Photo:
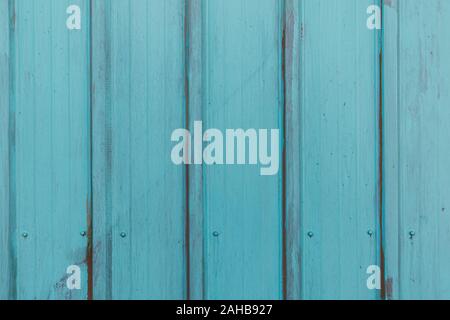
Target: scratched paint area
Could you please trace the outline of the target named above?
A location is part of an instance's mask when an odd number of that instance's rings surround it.
[[[450,297],[450,257],[449,148],[449,120],[450,46],[447,39],[450,2],[441,0],[0,0],[0,299],[444,299]],[[280,128],[280,169],[277,175],[261,177],[257,166],[176,166],[170,161],[172,131],[179,128],[191,128],[194,120],[202,120],[204,128]],[[66,29],[66,7],[78,4],[82,13],[81,31]],[[382,6],[382,32],[366,28],[368,5]],[[381,267],[382,290],[368,290],[366,269],[370,264]],[[69,290],[66,286],[68,265],[81,266],[81,290]]]

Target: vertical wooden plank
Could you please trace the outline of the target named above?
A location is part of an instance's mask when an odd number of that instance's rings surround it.
[[[91,137],[92,145],[92,183],[93,223],[92,234],[93,242],[92,246],[93,260],[93,298],[99,300],[111,299],[112,293],[111,287],[112,249],[112,227],[110,202],[111,174],[111,134],[110,97],[110,68],[111,64],[109,28],[110,18],[110,2],[105,0],[91,1],[91,26],[91,58],[92,78],[91,97],[92,119]]]
[[[9,123],[10,109],[10,47],[10,21],[9,0],[0,0],[0,92],[3,92],[0,96],[0,300],[11,298],[11,294],[15,285],[14,281],[13,260],[10,242],[12,239],[11,231],[10,208],[10,167],[9,163],[10,155],[9,151],[10,141],[10,127]]]
[[[209,299],[282,299],[282,292],[281,175],[281,166],[277,176],[260,176],[260,166],[244,165],[204,165],[205,246],[205,296]],[[203,2],[204,24],[204,78],[205,84],[203,129],[216,128],[225,133],[225,129],[281,129],[283,97],[281,86],[281,55],[283,2],[270,0],[212,0]]]
[[[188,298],[196,300],[204,298],[204,249],[203,184],[203,166],[189,166],[187,169],[188,215],[186,234],[188,235],[189,245],[188,257],[189,261],[188,272],[189,272],[188,285]],[[186,34],[185,41],[186,50],[187,83],[186,87],[187,91],[186,126],[192,133],[194,129],[194,121],[202,120],[203,100],[203,58],[202,53],[203,45],[202,0],[186,0],[186,13],[185,30]]]
[[[398,129],[399,175],[398,190],[393,190],[398,192],[400,267],[400,286],[398,295],[403,299],[448,299],[450,295],[450,277],[448,270],[450,255],[448,248],[450,241],[449,198],[450,186],[448,173],[450,150],[448,146],[450,135],[448,128],[450,93],[445,89],[450,83],[450,64],[448,60],[450,53],[450,45],[448,41],[448,20],[450,16],[450,3],[436,0],[424,1],[397,1],[398,18],[398,65]],[[389,75],[395,76],[395,72]]]
[[[301,87],[302,81],[301,76],[302,64],[301,57],[303,30],[303,26],[301,20],[301,4],[299,0],[286,0],[285,7],[283,48],[284,60],[283,69],[285,92],[285,154],[284,161],[285,173],[283,176],[285,189],[285,202],[283,210],[285,211],[285,264],[285,298],[292,300],[301,299],[301,254],[300,241],[301,237],[300,222],[301,200],[300,188],[301,152],[300,136],[301,124],[300,111],[301,113]]]
[[[301,170],[299,178],[301,182],[301,198],[302,298],[307,299],[373,299],[380,296],[377,290],[369,290],[366,285],[367,277],[366,270],[369,265],[380,265],[379,248],[380,239],[379,216],[379,131],[378,124],[379,102],[379,62],[378,33],[366,27],[367,7],[374,2],[370,0],[324,0],[324,1],[302,1],[302,20],[303,26],[302,43],[301,128]]]
[[[400,228],[399,221],[399,152],[399,121],[400,117],[398,105],[398,73],[399,69],[398,50],[398,12],[399,2],[397,0],[383,2],[383,109],[384,137],[383,146],[384,164],[383,168],[384,174],[384,180],[383,210],[384,214],[383,221],[384,237],[383,241],[385,250],[385,273],[386,299],[400,299],[399,250],[399,232]]]
[[[17,225],[15,240],[17,244],[17,299],[85,299],[87,295],[86,250],[88,239],[81,234],[87,230],[90,189],[89,128],[89,41],[88,0],[68,1],[44,0],[37,2],[17,0],[15,4],[15,43],[16,61],[14,73],[15,83],[15,146]],[[66,9],[71,4],[77,4],[82,10],[82,30],[69,31],[66,26]],[[66,287],[67,269],[69,265],[78,265],[82,270],[82,290],[70,290]]]
[[[94,194],[100,198],[95,201],[106,201],[95,206],[101,213],[105,226],[100,239],[109,243],[100,245],[95,251],[101,258],[97,265],[103,281],[110,281],[111,292],[107,293],[108,285],[97,283],[99,296],[117,299],[173,299],[186,297],[185,214],[185,179],[182,168],[172,164],[170,156],[172,147],[170,139],[173,129],[184,128],[185,92],[184,18],[185,10],[184,1],[176,0],[161,1],[157,0],[109,0],[110,19],[105,28],[104,49],[100,45],[99,54],[105,50],[108,65],[96,64],[97,82],[105,81],[95,99],[100,98],[93,104],[100,108],[95,111],[96,121],[100,121],[94,132],[102,135],[95,140],[94,153],[101,158],[94,161],[97,177],[93,188],[98,188],[101,181],[106,180],[105,189],[94,190]],[[108,162],[106,169],[98,168],[102,161]],[[111,271],[111,281],[108,274],[108,267]],[[100,254],[99,250],[111,250]]]

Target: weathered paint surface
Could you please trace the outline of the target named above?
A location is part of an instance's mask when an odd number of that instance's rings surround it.
[[[184,2],[175,0],[159,1],[135,0],[131,1],[115,0],[96,5],[93,20],[99,19],[106,24],[105,29],[95,30],[94,54],[106,53],[104,57],[97,56],[93,66],[96,76],[106,78],[106,84],[98,83],[102,78],[95,80],[94,107],[102,108],[102,112],[96,112],[93,121],[94,128],[104,135],[104,141],[93,146],[95,154],[103,159],[105,163],[97,163],[93,171],[105,170],[94,185],[103,190],[94,201],[105,203],[99,212],[99,220],[94,213],[94,254],[105,258],[93,267],[101,269],[93,272],[108,283],[106,287],[100,283],[98,292],[94,287],[94,297],[121,299],[142,299],[146,298],[179,299],[186,297],[185,182],[183,167],[173,165],[170,156],[172,145],[169,138],[174,129],[184,127],[185,108],[184,51]]]
[[[388,180],[385,186],[386,201],[385,207],[387,239],[385,244],[389,253],[387,261],[387,279],[391,284],[391,297],[405,299],[450,299],[450,293],[450,253],[448,249],[450,241],[449,195],[450,191],[449,162],[450,151],[448,143],[450,135],[447,124],[450,120],[449,91],[445,89],[450,85],[450,45],[448,39],[448,23],[450,16],[450,2],[437,0],[425,1],[391,1],[385,8],[387,13],[385,34],[391,33],[385,40],[386,56],[386,72],[385,118],[389,125],[386,129],[385,147],[386,151],[386,176]]]
[[[10,222],[9,205],[9,199],[10,195],[9,188],[9,117],[9,40],[9,32],[0,32],[0,92],[4,92],[0,96],[0,284],[0,299],[5,300],[10,296],[10,288],[12,288],[11,282],[14,275],[12,271],[12,262],[10,246],[10,233],[13,226]],[[8,1],[0,1],[0,30],[9,30]]]
[[[217,128],[225,132],[226,128],[279,128],[282,119],[283,95],[281,83],[281,54],[283,5],[281,1],[265,0],[226,0],[204,1],[203,13],[204,25],[203,67],[204,81],[203,119],[205,128]],[[282,297],[281,247],[282,242],[281,225],[281,175],[261,177],[257,166],[204,166],[204,191],[205,281],[205,298],[267,298],[276,299]]]
[[[6,209],[2,200],[2,217],[9,216],[9,230],[2,226],[8,241],[2,236],[2,248],[7,245],[7,260],[10,280],[1,283],[2,297],[8,291],[10,298],[25,299],[85,299],[87,295],[87,238],[80,234],[87,230],[90,204],[90,164],[89,151],[90,147],[89,130],[90,125],[89,84],[89,41],[88,14],[83,19],[84,31],[71,33],[65,28],[66,18],[65,11],[71,1],[53,1],[49,0],[35,1],[18,0],[8,2],[2,1],[1,21],[10,20],[9,47],[9,74],[5,73],[6,67],[3,52],[2,87],[2,101],[9,98],[9,108],[2,102],[2,124],[9,124],[8,144],[2,136],[2,163],[8,161],[9,170],[2,181],[6,182],[10,197],[2,196],[9,205]],[[82,270],[82,290],[69,291],[66,286],[66,268],[71,265],[78,265]],[[88,13],[88,1],[76,1]],[[2,37],[8,33],[2,28]],[[9,45],[4,40],[1,46]]]
[[[366,281],[367,277],[366,270],[369,265],[380,265],[378,245],[380,232],[378,223],[379,143],[378,117],[379,107],[379,34],[364,27],[367,16],[361,15],[373,1],[348,0],[303,1],[301,9],[301,20],[302,28],[300,56],[300,101],[295,107],[299,107],[299,146],[295,150],[300,153],[300,170],[296,178],[300,179],[299,195],[301,199],[298,211],[300,215],[301,281],[301,297],[307,299],[356,298],[367,299],[376,298],[379,292],[367,290]]]
[[[450,298],[449,252],[450,234],[448,192],[449,93],[444,88],[450,81],[450,46],[446,40],[446,24],[450,16],[450,3],[437,0],[383,0],[383,32],[366,29],[367,7],[382,1],[351,0],[0,0],[0,299],[342,299]],[[280,170],[277,176],[259,176],[259,166],[174,166],[170,159],[172,130],[184,127],[192,129],[194,120],[202,120],[204,128],[280,128]],[[82,290],[69,291],[65,285],[67,266],[75,264],[82,268]],[[82,7],[82,30],[68,31],[66,9],[71,3]],[[367,290],[367,266],[379,265],[383,272],[383,290]]]

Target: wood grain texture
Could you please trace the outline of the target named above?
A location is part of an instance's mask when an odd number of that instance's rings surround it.
[[[391,26],[398,25],[396,46],[398,52],[390,51],[391,67],[385,76],[394,86],[385,99],[391,103],[390,109],[396,110],[384,116],[396,117],[390,129],[396,139],[385,146],[390,153],[388,160],[397,171],[392,170],[393,178],[397,177],[398,181],[386,186],[386,193],[393,195],[386,204],[386,216],[398,217],[398,223],[393,225],[387,246],[395,248],[392,254],[395,258],[390,262],[393,272],[387,275],[393,279],[393,297],[405,299],[448,299],[450,295],[450,278],[447,270],[450,263],[450,255],[447,249],[450,240],[449,203],[448,149],[449,131],[447,125],[450,116],[449,101],[450,97],[446,87],[450,82],[450,64],[448,60],[450,53],[450,46],[447,40],[448,22],[450,15],[450,3],[436,0],[426,1],[394,1],[392,6],[390,20]],[[394,240],[396,234],[399,240]]]
[[[83,30],[69,32],[66,27],[66,11],[69,1],[44,0],[37,2],[17,0],[15,4],[14,61],[14,99],[10,121],[15,127],[12,143],[15,152],[14,163],[15,191],[14,195],[16,228],[12,228],[16,248],[17,270],[16,279],[18,299],[85,299],[87,295],[86,237],[82,237],[80,233],[87,230],[87,222],[90,194],[89,126],[90,121],[89,100],[89,25],[85,15],[82,21]],[[66,270],[69,265],[79,265],[82,270],[82,290],[69,291],[66,286]],[[88,1],[72,1],[80,6],[84,12],[89,12]]]
[[[378,33],[367,29],[366,24],[367,15],[362,14],[373,1],[347,0],[327,0],[323,1],[303,1],[301,11],[303,30],[302,40],[301,87],[300,141],[301,159],[300,165],[301,197],[300,220],[302,257],[301,261],[302,299],[376,299],[379,295],[378,291],[368,291],[366,268],[371,265],[380,265],[379,248],[380,239],[379,216],[379,134],[378,123],[379,101],[379,62]],[[368,233],[369,229],[373,231],[372,237]]]
[[[281,78],[281,53],[283,8],[282,1],[264,0],[239,0],[221,1],[203,1],[204,45],[204,58],[203,71],[204,81],[203,128],[218,128],[224,133],[226,129],[281,128],[283,101]],[[205,251],[205,297],[209,299],[277,299],[282,297],[282,253],[281,214],[282,195],[281,184],[281,169],[279,175],[260,177],[258,166],[204,166],[204,235],[206,244]]]
[[[94,109],[95,121],[99,121],[94,133],[99,133],[94,146],[94,154],[100,158],[94,160],[94,181],[95,208],[100,209],[101,215],[95,230],[99,231],[95,252],[101,259],[96,262],[94,295],[102,298],[125,299],[173,299],[186,297],[185,214],[185,181],[183,168],[172,164],[170,157],[171,149],[170,137],[173,130],[184,127],[185,106],[184,23],[185,6],[183,1],[134,0],[129,2],[120,0],[94,5],[97,11],[104,10],[109,17],[99,16],[95,25],[101,27],[94,32],[98,47],[94,54],[94,78],[96,83]],[[106,63],[102,61],[101,54],[106,56]]]

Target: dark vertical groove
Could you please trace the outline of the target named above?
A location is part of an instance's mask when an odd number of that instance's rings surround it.
[[[190,301],[191,295],[191,284],[190,277],[191,279],[190,260],[190,203],[189,194],[190,190],[189,175],[189,164],[186,164],[184,168],[185,174],[185,244],[186,276],[186,299]],[[190,0],[185,0],[184,21],[184,79],[185,101],[185,128],[189,130],[189,28]],[[191,145],[188,145],[188,150],[190,150]]]
[[[106,248],[106,266],[102,266],[105,268],[107,285],[106,288],[106,299],[111,300],[113,296],[112,287],[112,267],[113,263],[112,258],[112,203],[111,195],[112,159],[112,118],[111,83],[112,74],[111,67],[111,33],[112,28],[111,24],[112,8],[110,1],[105,1],[102,7],[105,12],[103,14],[104,33],[103,35],[104,39],[103,52],[105,60],[105,73],[104,77],[105,103],[104,107],[105,111],[105,151],[105,160],[106,164],[105,175],[105,199],[101,199],[105,201],[105,207],[106,237],[107,241]]]
[[[9,278],[9,298],[13,300],[17,300],[17,255],[15,242],[16,228],[16,184],[15,147],[16,141],[15,137],[16,133],[15,108],[15,75],[16,55],[15,45],[16,11],[15,0],[9,0],[8,6],[9,8],[9,15],[8,15],[10,23],[8,30],[9,34],[9,119],[8,138],[9,144],[8,148],[9,184],[9,214],[8,218],[9,222],[9,229],[8,242],[9,254],[8,269],[10,273]]]
[[[401,9],[403,8],[399,1],[397,1],[396,25],[396,69],[397,67],[396,74],[396,120],[397,126],[396,139],[395,143],[397,143],[397,163],[400,164],[400,156],[401,130],[400,113],[400,90],[399,86],[401,82],[401,76],[400,72],[401,68],[400,51],[401,23]],[[401,249],[401,229],[402,224],[401,211],[402,211],[400,183],[401,179],[401,170],[397,165],[397,201],[398,206],[397,219],[397,258],[398,256],[397,266],[398,288],[394,288],[398,292],[398,299],[402,299],[401,276],[401,264],[402,260]],[[391,285],[388,293],[392,296],[394,289]],[[384,22],[382,19],[383,25],[384,27]]]
[[[87,248],[86,259],[88,278],[87,300],[93,300],[93,219],[92,215],[93,211],[93,177],[92,179],[93,171],[93,96],[94,92],[93,87],[93,70],[92,66],[93,62],[93,36],[92,29],[93,25],[92,20],[93,17],[92,12],[93,5],[92,4],[92,0],[89,0],[89,38],[88,42],[89,46],[89,59],[88,63],[89,75],[89,88],[88,92],[90,93],[89,98],[89,151],[88,155],[89,159],[89,194],[90,194],[87,205]]]
[[[383,182],[383,138],[384,140],[383,131],[383,36],[384,32],[383,13],[384,0],[380,0],[381,18],[381,34],[379,37],[379,103],[378,115],[379,145],[379,184],[378,188],[379,198],[378,211],[380,234],[379,240],[380,254],[381,288],[380,297],[384,301],[386,298],[385,271],[384,239],[383,208],[383,203],[384,199],[383,195],[384,189]]]
[[[383,83],[382,78],[382,53],[380,50],[379,59],[380,69],[379,92],[379,111],[378,109],[379,117],[379,181],[379,217],[380,239],[380,259],[381,281],[381,299],[385,300],[385,269],[384,242],[383,213],[383,182],[384,184],[383,177],[383,121],[382,116],[383,118],[382,87]]]
[[[282,66],[282,84],[282,99],[283,103],[282,116],[282,137],[283,141],[282,152],[282,296],[283,300],[287,300],[287,228],[286,224],[287,204],[286,175],[287,170],[286,155],[286,113],[287,109],[286,102],[286,52],[286,18],[285,3],[283,0],[281,13],[282,15],[281,22],[282,26],[282,48],[281,52]]]

